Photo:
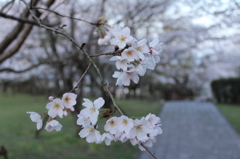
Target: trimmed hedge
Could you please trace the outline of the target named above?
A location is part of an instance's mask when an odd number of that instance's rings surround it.
[[[221,103],[225,103],[238,104],[240,103],[240,77],[236,78],[220,79],[212,81],[211,86],[212,91],[214,96],[217,101],[217,102]]]

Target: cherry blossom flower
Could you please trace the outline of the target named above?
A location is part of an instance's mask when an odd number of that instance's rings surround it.
[[[144,76],[146,72],[146,67],[144,67],[143,62],[143,61],[138,62],[140,63],[136,63],[135,70],[136,73],[140,76]]]
[[[133,82],[137,84],[139,81],[139,77],[137,73],[134,69],[129,70],[131,71],[122,71],[124,72],[115,71],[112,77],[117,78],[116,86],[117,85],[121,85],[119,86],[123,85],[127,86],[131,85],[130,84],[131,79]]]
[[[125,59],[129,61],[130,62],[136,60],[140,59],[139,58],[137,51],[133,48],[127,48],[129,49],[125,49],[122,53],[121,55],[123,59]]]
[[[122,69],[123,71],[127,71],[128,62],[125,58],[124,60],[121,56],[114,56],[108,60],[112,61],[116,61],[116,65],[117,69]]]
[[[76,101],[77,95],[73,93],[67,93],[63,94],[62,100],[65,107],[69,109],[73,107],[76,103]]]
[[[140,40],[140,41],[136,43],[132,43],[132,46],[138,53],[139,58],[143,60],[145,57],[143,54],[144,53],[149,53],[150,52],[149,48],[146,43],[147,43],[147,40],[145,39],[144,39]]]
[[[49,109],[48,114],[50,117],[54,118],[58,115],[61,119],[63,115],[63,113],[64,105],[62,101],[63,100],[61,100],[57,98],[58,99],[55,99],[51,102],[46,105],[46,108]]]
[[[140,141],[145,141],[149,139],[147,135],[148,134],[152,132],[153,130],[152,126],[147,122],[146,122],[144,118],[139,119],[141,120],[137,119],[134,120],[134,125],[129,134],[130,136],[130,138],[135,138],[135,137]]]
[[[117,131],[114,135],[115,135],[115,141],[121,141],[122,143],[126,142],[129,138],[128,139],[128,134],[124,132]]]
[[[123,73],[122,77],[122,81],[123,85],[128,86],[130,85],[130,80],[132,80],[136,85],[139,81],[139,77],[137,73],[134,69],[127,71]]]
[[[153,39],[149,44],[150,51],[149,53],[151,54],[149,54],[152,60],[155,64],[159,62],[160,61],[160,57],[159,56],[162,50],[161,45],[161,43],[159,43],[159,39]]]
[[[104,126],[104,130],[111,133],[111,134],[115,134],[117,131],[118,118],[116,117],[111,117],[111,118],[107,120],[105,125]]]
[[[42,127],[42,122],[41,115],[35,112],[26,112],[31,115],[30,116],[30,117],[32,121],[37,123],[37,130],[41,129]]]
[[[62,126],[57,120],[50,120],[52,121],[48,122],[45,128],[47,132],[50,132],[54,130],[59,131],[61,130]]]
[[[90,121],[93,125],[97,122],[99,113],[99,109],[103,106],[105,102],[103,98],[101,97],[100,97],[93,102],[86,98],[83,99],[84,101],[85,102],[81,104],[85,107],[87,108],[82,109],[80,113],[82,115],[86,117],[89,117]]]
[[[109,31],[113,34],[114,38],[110,40],[111,45],[116,45],[121,49],[123,49],[126,45],[126,44],[132,40],[133,40],[133,38],[130,34],[130,29],[127,27],[123,28],[122,30],[118,30],[118,31],[115,29]]]
[[[101,142],[104,141],[105,141],[105,143],[107,146],[110,145],[112,140],[114,140],[114,136],[112,134],[108,133],[103,133],[101,137]]]
[[[105,33],[103,39],[101,36],[98,40],[98,45],[107,45],[109,42],[111,38],[111,34],[108,32]]]
[[[123,85],[122,81],[122,77],[123,73],[124,72],[114,71],[114,74],[112,76],[113,78],[117,78],[117,79],[116,85],[120,85],[119,86]]]
[[[90,121],[89,117],[86,117],[80,114],[78,114],[77,125],[80,125],[84,127],[88,125],[90,125],[91,122]]]
[[[160,118],[158,117],[154,114],[149,113],[145,118],[145,120],[151,124],[153,126],[158,125],[156,124],[160,124]]]
[[[117,129],[119,132],[123,132],[126,131],[124,132],[129,133],[133,126],[133,120],[129,118],[126,116],[122,115],[122,116],[118,118]]]
[[[162,134],[162,129],[160,128],[161,124],[161,121],[159,117],[158,117],[154,114],[149,113],[145,118],[146,123],[147,122],[149,122],[149,124],[151,124],[154,130],[149,134],[149,136],[154,137],[158,135],[158,134]]]
[[[79,132],[79,136],[82,138],[86,138],[86,141],[89,143],[94,143],[92,142],[100,143],[101,141],[101,135],[99,131],[95,129],[92,125],[88,125],[86,126]]]
[[[149,55],[148,57],[144,57],[146,58],[142,61],[142,65],[147,69],[154,70],[156,65],[156,64]]]

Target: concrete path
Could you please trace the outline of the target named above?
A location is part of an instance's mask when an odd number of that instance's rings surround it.
[[[160,114],[160,116],[162,123],[163,134],[158,136],[157,140],[155,144],[151,149],[154,152],[158,159],[240,159],[240,136],[223,116],[219,111],[216,106],[211,103],[203,102],[205,103],[195,102],[167,102],[164,106]],[[151,155],[147,151],[139,154],[138,159],[152,159]]]

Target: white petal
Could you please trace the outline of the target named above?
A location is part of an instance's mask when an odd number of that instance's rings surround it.
[[[99,111],[98,110],[96,111],[95,112],[90,115],[92,116],[89,116],[90,120],[90,122],[94,125],[95,125],[98,119]]]
[[[117,61],[116,64],[117,69],[121,69],[125,71],[127,71],[127,62],[124,60],[120,61]]]
[[[134,73],[131,75],[131,79],[136,85],[138,83],[140,78],[139,77],[136,73]]]
[[[109,61],[115,61],[123,59],[121,57],[121,56],[114,56],[110,58]]]
[[[82,138],[86,138],[84,137],[88,136],[89,132],[89,128],[87,127],[83,129],[79,132],[79,136]]]
[[[119,43],[119,39],[115,38],[114,38],[110,40],[111,45],[118,45]]]
[[[40,130],[42,127],[42,120],[38,122],[37,125],[37,130]]]
[[[145,45],[146,45],[147,40],[145,39],[143,39],[138,42],[138,43],[140,46]]]
[[[81,104],[85,107],[91,107],[93,104],[94,103],[90,100],[86,98],[82,99],[84,100],[84,103]]]
[[[130,35],[130,28],[128,27],[126,27],[122,29],[122,33],[125,35]]]
[[[119,49],[123,49],[126,45],[126,42],[122,42],[118,41],[117,46],[118,44]]]
[[[105,104],[105,100],[101,97],[100,97],[94,101],[94,104],[97,109],[99,109]]]
[[[50,102],[46,105],[46,109],[51,109],[54,105],[53,101],[51,102]]]
[[[153,39],[153,41],[148,44],[152,47],[154,47],[159,43],[159,39]]]
[[[49,109],[48,114],[50,117],[55,118],[57,115],[57,111],[54,109]]]

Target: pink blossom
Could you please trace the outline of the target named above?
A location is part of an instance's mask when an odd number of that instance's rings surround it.
[[[104,141],[105,141],[105,143],[108,147],[110,145],[112,140],[114,140],[114,136],[112,134],[108,133],[103,133],[101,137],[101,142]]]
[[[77,95],[73,93],[67,93],[63,94],[62,100],[65,107],[69,109],[73,107],[76,103],[76,101]]]
[[[30,117],[32,121],[37,123],[37,130],[41,129],[42,127],[42,122],[41,115],[35,112],[26,112],[31,115],[30,116]]]
[[[59,131],[61,130],[62,126],[57,120],[53,120],[49,122],[48,122],[45,128],[47,132],[50,132],[54,130]]]
[[[115,30],[111,30],[109,31],[113,34],[114,38],[110,40],[111,45],[116,45],[121,49],[122,49],[126,46],[127,42],[131,42],[129,41],[133,40],[133,38],[130,34],[130,29],[127,27],[123,28],[122,30],[118,30],[114,29]]]
[[[54,118],[58,115],[61,119],[63,115],[63,113],[64,105],[62,101],[63,100],[61,100],[57,98],[58,99],[55,99],[51,102],[46,105],[46,108],[49,109],[48,114],[50,117]]]
[[[80,114],[86,117],[89,117],[90,121],[93,125],[97,122],[99,113],[99,109],[103,106],[105,102],[103,98],[101,97],[100,97],[93,102],[86,98],[82,99],[84,100],[84,103],[82,105],[87,108],[85,108],[81,110]]]
[[[105,125],[104,126],[104,130],[111,133],[111,134],[115,134],[117,131],[118,118],[116,117],[111,117],[111,118],[107,120]]]
[[[94,143],[92,142],[100,143],[101,141],[101,135],[99,131],[95,129],[92,125],[88,125],[86,126],[79,132],[79,136],[82,138],[86,138],[86,141],[89,143]]]
[[[139,58],[137,51],[133,48],[127,48],[129,49],[125,49],[122,53],[121,55],[123,59],[125,59],[130,62],[135,61],[133,60],[138,60]]]
[[[124,60],[121,56],[114,56],[108,60],[112,61],[116,61],[116,65],[117,69],[121,69],[125,71],[127,71],[128,62],[125,58]]]
[[[152,126],[147,122],[146,122],[144,118],[140,119],[139,121],[139,119],[135,119],[134,121],[134,125],[129,134],[130,134],[130,138],[135,138],[135,137],[140,141],[145,141],[149,139],[147,135],[148,134],[152,132],[153,130]]]
[[[126,131],[124,132],[129,133],[133,126],[133,120],[129,118],[126,116],[122,115],[122,116],[118,118],[117,129],[119,132],[123,132]]]

